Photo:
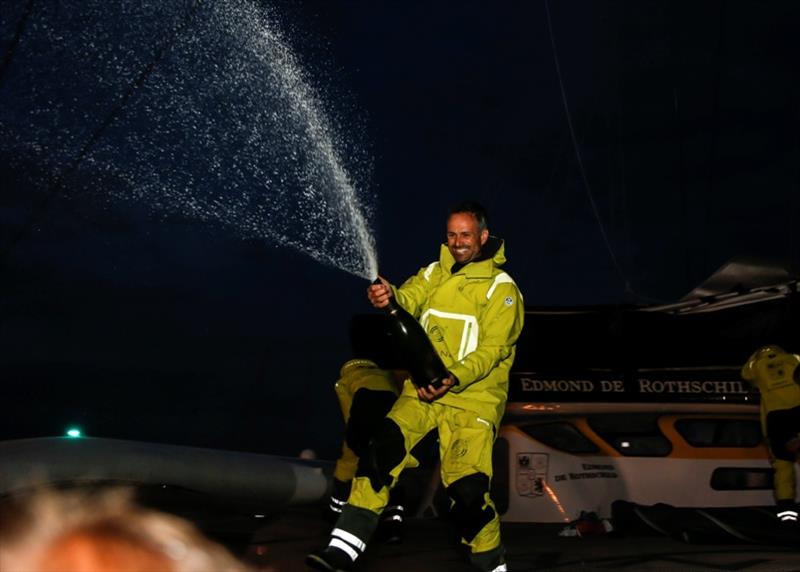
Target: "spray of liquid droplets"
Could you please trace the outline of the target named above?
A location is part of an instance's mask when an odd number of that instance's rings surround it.
[[[370,199],[354,182],[365,178],[369,168],[364,152],[342,135],[344,131],[284,39],[269,10],[244,0],[199,5],[193,18],[87,155],[68,186],[72,194],[111,197],[115,203],[135,201],[166,219],[182,218],[221,225],[243,236],[298,249],[317,260],[371,280],[378,274],[374,243],[368,221],[371,215]],[[183,2],[119,5],[90,0],[73,12],[49,5],[37,13],[26,40],[31,49],[17,55],[16,74],[6,78],[0,121],[4,150],[22,151],[49,166],[52,173],[68,163],[138,72],[146,68],[158,46],[164,44],[189,6]],[[13,13],[1,23],[4,36],[13,28]]]

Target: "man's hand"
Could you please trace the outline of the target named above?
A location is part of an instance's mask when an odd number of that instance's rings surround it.
[[[380,284],[371,284],[368,288],[367,292],[368,298],[373,307],[380,309],[383,308],[389,304],[389,300],[393,295],[389,282],[382,277],[379,276]]]
[[[438,399],[449,391],[456,383],[455,379],[452,374],[449,377],[444,379],[442,385],[437,389],[430,385],[426,387],[418,387],[417,390],[418,396],[421,401],[432,402]]]

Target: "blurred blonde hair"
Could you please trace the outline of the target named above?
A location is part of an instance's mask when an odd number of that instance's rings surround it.
[[[181,518],[137,505],[128,490],[118,489],[95,492],[60,492],[47,489],[9,502],[0,515],[0,570],[8,572],[248,572],[250,568],[236,559],[223,547],[205,537],[189,522]]]

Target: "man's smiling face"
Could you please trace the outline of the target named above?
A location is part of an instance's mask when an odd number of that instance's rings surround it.
[[[481,230],[475,216],[470,213],[454,213],[449,218],[447,224],[447,242],[449,251],[458,263],[466,264],[479,256],[481,252],[481,247],[487,242],[489,235],[488,229]]]

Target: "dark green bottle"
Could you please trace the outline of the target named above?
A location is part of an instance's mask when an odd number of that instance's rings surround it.
[[[449,373],[420,323],[410,314],[398,304],[395,298],[391,297],[388,304],[384,309],[391,317],[392,330],[391,337],[400,356],[401,361],[410,374],[412,381],[417,387],[426,387],[430,385],[437,389],[442,386],[444,380],[449,377]],[[372,284],[381,284],[380,280],[376,279]]]

